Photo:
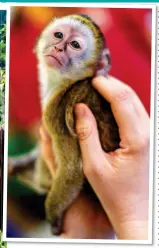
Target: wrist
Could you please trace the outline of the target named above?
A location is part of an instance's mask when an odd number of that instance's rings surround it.
[[[116,235],[118,239],[129,240],[148,240],[148,221],[132,221],[128,222],[124,222],[119,224],[117,228],[116,226]]]
[[[117,208],[114,209],[112,208],[106,211],[108,215],[110,218],[111,223],[115,231],[116,235],[118,239],[141,240],[147,240],[148,238],[148,202],[149,201],[145,200],[141,201],[137,204],[133,204],[130,206],[126,206],[126,202],[124,208],[120,208],[118,204]],[[119,210],[115,212],[115,209]]]

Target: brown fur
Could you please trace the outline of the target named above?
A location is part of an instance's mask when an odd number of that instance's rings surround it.
[[[73,84],[66,92],[62,92],[50,101],[44,113],[44,120],[52,135],[54,146],[54,154],[55,154],[58,167],[57,173],[47,197],[45,206],[46,208],[47,219],[53,224],[56,218],[56,217],[62,215],[61,214],[74,200],[82,189],[84,181],[84,176],[80,166],[81,160],[81,156],[78,139],[76,135],[75,128],[74,106],[78,103],[86,103],[92,111],[96,119],[101,143],[104,150],[106,152],[112,151],[119,147],[119,137],[118,128],[111,111],[110,104],[103,99],[92,86],[90,80],[90,78]]]

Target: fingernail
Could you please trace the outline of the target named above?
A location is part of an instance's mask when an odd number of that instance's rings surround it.
[[[76,118],[77,122],[76,120],[76,133],[80,140],[84,140],[88,138],[91,133],[92,129],[91,121],[90,120],[84,105],[82,104],[77,104],[75,108]]]
[[[75,107],[75,111],[76,117],[77,119],[81,119],[85,114],[85,110],[83,105],[79,104],[78,103]]]

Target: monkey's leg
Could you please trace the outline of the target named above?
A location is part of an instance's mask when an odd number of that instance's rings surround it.
[[[52,179],[51,175],[43,158],[42,157],[41,155],[37,160],[35,164],[35,175],[34,179],[37,186],[43,190],[45,191],[43,192],[48,192],[48,191],[50,188],[52,183]]]
[[[64,212],[76,198],[82,189],[84,178],[81,166],[80,156],[80,151],[76,140],[71,137],[64,136],[62,137],[58,138],[57,142],[54,147],[55,149],[55,154],[59,155],[57,159],[58,163],[58,168],[53,183],[46,199],[45,205],[46,213],[46,217],[51,223],[54,228],[55,223],[57,229],[52,231],[57,234],[59,228],[60,222],[57,226],[57,218],[59,222],[61,216]]]

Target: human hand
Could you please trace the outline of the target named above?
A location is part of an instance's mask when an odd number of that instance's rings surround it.
[[[118,125],[121,142],[120,143],[120,148],[114,151],[115,152],[106,153],[102,150],[98,134],[95,118],[89,108],[83,104],[77,104],[75,108],[76,120],[76,129],[79,139],[82,156],[83,171],[89,182],[100,200],[102,205],[110,220],[119,239],[148,239],[148,202],[149,194],[148,190],[149,182],[149,117],[139,99],[133,90],[123,83],[112,77],[105,78],[103,77],[96,77],[92,83],[94,87],[111,105],[112,111]]]
[[[62,238],[83,239],[114,239],[114,232],[105,212],[99,203],[95,202],[87,195],[82,191],[77,199],[76,199],[65,213],[63,220],[62,233],[61,231],[60,237]],[[41,126],[40,131],[42,155],[46,162],[47,166],[50,171],[51,175],[54,177],[56,173],[56,168],[54,160],[54,157],[52,149],[52,143],[51,139],[46,130],[44,126]]]

